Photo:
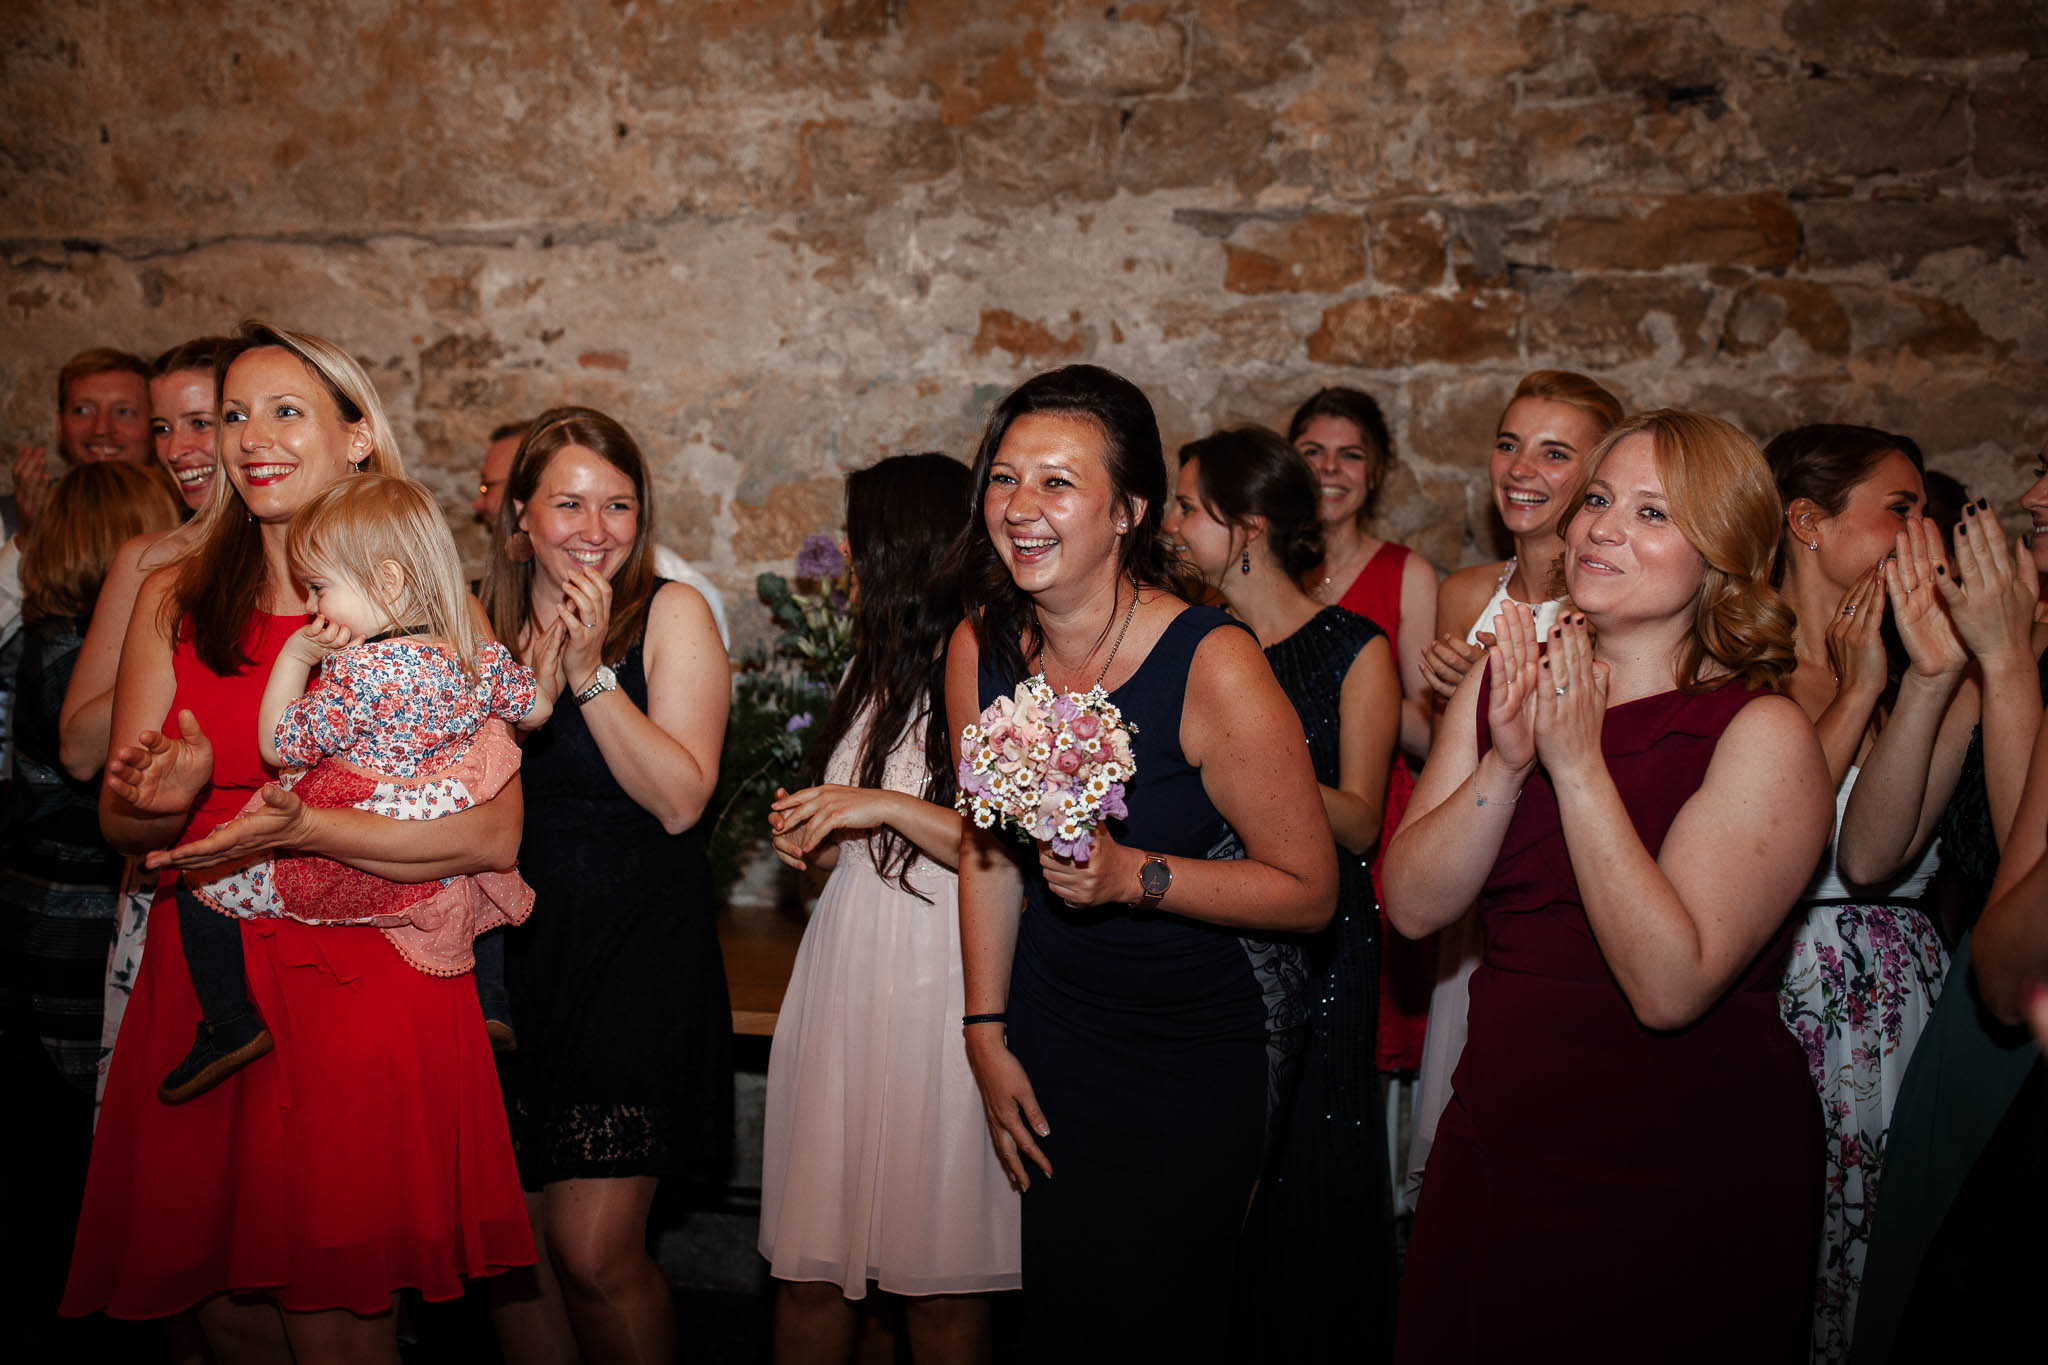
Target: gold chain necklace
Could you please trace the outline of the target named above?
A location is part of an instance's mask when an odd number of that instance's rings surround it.
[[[1138,601],[1138,591],[1134,583],[1133,597],[1111,649],[1090,691],[1099,691],[1132,621]],[[1042,640],[1037,659],[1037,674],[1043,680],[1046,675],[1045,667],[1046,643]]]

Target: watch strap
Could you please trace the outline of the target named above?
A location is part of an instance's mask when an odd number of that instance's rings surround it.
[[[575,694],[575,700],[580,706],[609,691],[615,690],[618,685],[615,674],[609,667],[601,665],[596,671],[591,682]]]

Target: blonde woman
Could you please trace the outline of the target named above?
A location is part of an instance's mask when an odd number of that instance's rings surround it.
[[[375,928],[307,926],[284,918],[240,921],[249,990],[275,1032],[275,1050],[192,1103],[171,1108],[157,1100],[157,1083],[193,1043],[200,1009],[184,971],[176,914],[158,914],[110,1071],[63,1312],[149,1319],[194,1310],[218,1358],[397,1362],[393,1296],[410,1286],[435,1299],[460,1295],[464,1278],[532,1261],[532,1248],[475,993],[466,981],[416,972]],[[377,392],[347,353],[322,339],[253,322],[243,326],[221,372],[221,487],[203,517],[196,551],[145,580],[124,645],[112,712],[113,749],[99,808],[102,827],[116,848],[190,865],[237,862],[275,848],[322,854],[392,881],[423,881],[508,867],[515,858],[522,807],[516,778],[499,797],[434,821],[400,821],[357,810],[315,810],[270,783],[257,747],[257,711],[272,659],[307,621],[308,594],[290,573],[286,549],[291,517],[316,495],[357,471],[403,472]],[[226,824],[262,788],[264,808]],[[408,1161],[372,1163],[373,1154],[404,1151]]]
[[[1792,615],[1768,582],[1779,507],[1762,453],[1725,421],[1664,410],[1622,422],[1589,455],[1580,481],[1562,497],[1563,581],[1574,607],[1540,646],[1529,608],[1510,606],[1485,670],[1472,670],[1454,695],[1385,869],[1389,917],[1404,934],[1427,934],[1478,906],[1486,944],[1471,984],[1470,1034],[1430,1160],[1408,1253],[1396,1355],[1406,1362],[1548,1358],[1791,1359],[1805,1350],[1820,1168],[1818,1106],[1798,1051],[1777,1019],[1776,988],[1792,926],[1787,915],[1830,827],[1826,762],[1802,712],[1773,691],[1792,663]]]

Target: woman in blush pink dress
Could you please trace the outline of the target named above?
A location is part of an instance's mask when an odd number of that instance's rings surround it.
[[[1019,1201],[987,1139],[981,1099],[960,1038],[963,997],[956,870],[961,821],[951,805],[956,786],[942,696],[946,636],[962,615],[956,588],[940,570],[942,556],[966,523],[972,481],[966,467],[942,454],[896,457],[849,475],[847,529],[855,571],[856,653],[818,736],[825,782],[777,797],[771,819],[777,852],[788,864],[830,866],[832,873],[806,931],[778,1021],[769,1065],[760,1247],[778,1281],[774,1350],[780,1362],[844,1362],[852,1354],[857,1304],[873,1286],[905,1298],[911,1353],[920,1365],[988,1359],[989,1291],[1015,1289],[1020,1281]]]

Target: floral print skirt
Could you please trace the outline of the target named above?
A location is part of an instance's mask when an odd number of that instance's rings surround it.
[[[1947,953],[1929,918],[1913,907],[1824,902],[1804,907],[1805,919],[1795,941],[1780,995],[1780,1015],[1802,1046],[1828,1125],[1826,1199],[1811,1359],[1817,1363],[1845,1360],[1878,1194],[1892,1109],[1914,1048],[1933,1011],[1948,969]]]

